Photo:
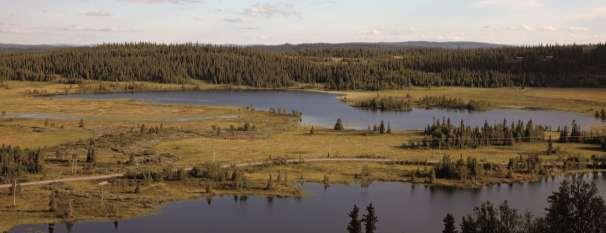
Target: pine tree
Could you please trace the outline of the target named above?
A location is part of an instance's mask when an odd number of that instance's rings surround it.
[[[565,181],[561,184],[560,188],[550,196],[548,198],[549,205],[547,209],[547,214],[545,220],[548,227],[548,232],[567,233],[606,232],[606,222],[603,221],[606,219],[606,205],[599,194],[595,183],[586,181],[581,178],[577,178],[571,182]]]
[[[359,208],[355,204],[352,210],[348,215],[350,217],[350,221],[347,227],[347,229],[348,233],[361,233],[362,231],[362,220],[359,219]]]
[[[364,219],[363,219],[365,227],[365,232],[368,233],[375,233],[376,231],[376,224],[378,221],[378,219],[375,212],[375,209],[372,203],[371,203],[367,206],[366,211],[367,209],[367,214],[364,215]]]
[[[341,119],[339,118],[338,118],[336,123],[334,127],[334,130],[339,131],[345,130],[344,129],[344,127]]]
[[[444,230],[441,232],[444,233],[458,233],[458,232],[455,225],[455,221],[454,217],[450,214],[447,214],[443,221],[444,223]]]

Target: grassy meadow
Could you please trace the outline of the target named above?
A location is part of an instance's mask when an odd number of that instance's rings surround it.
[[[56,98],[47,94],[92,92],[133,91],[198,90],[229,87],[211,85],[197,82],[180,85],[171,84],[86,82],[80,85],[42,82],[6,82],[0,90],[0,144],[40,149],[47,161],[43,174],[22,176],[22,181],[29,181],[120,172],[135,169],[166,166],[185,168],[214,161],[224,165],[280,158],[379,158],[415,162],[438,162],[445,154],[457,158],[471,157],[497,164],[506,164],[510,158],[531,154],[542,154],[546,149],[546,143],[518,143],[510,147],[494,146],[456,150],[405,149],[400,146],[410,140],[423,138],[419,132],[399,131],[384,135],[352,130],[338,131],[317,127],[311,135],[309,126],[300,125],[295,117],[248,110],[244,108],[145,103],[131,100],[84,100]],[[246,169],[246,176],[251,184],[249,188],[235,191],[218,187],[209,193],[198,180],[144,183],[136,194],[134,184],[112,181],[102,186],[100,181],[59,184],[74,203],[75,219],[116,219],[148,213],[170,201],[224,194],[253,195],[303,195],[296,185],[284,185],[272,190],[264,190],[268,175],[283,172],[288,173],[290,183],[299,180],[332,183],[371,181],[427,182],[426,175],[431,167],[424,165],[341,162],[287,164]],[[591,114],[597,109],[606,108],[606,89],[583,89],[529,88],[525,89],[411,88],[411,89],[375,92],[338,92],[346,103],[376,96],[444,96],[487,101],[497,107],[550,109]],[[9,190],[0,190],[0,232],[19,224],[55,222],[61,220],[48,211],[50,190],[48,186],[23,187],[17,198],[17,207],[11,207],[13,198]],[[544,161],[557,160],[573,155],[585,158],[602,153],[598,145],[554,143],[559,152],[555,155],[541,157]],[[93,169],[79,165],[75,168],[64,157],[74,155],[80,162],[85,160],[87,140],[95,138],[97,163]],[[509,179],[485,178],[484,183],[532,180],[528,176],[518,175]],[[126,162],[134,157],[162,162],[131,164]],[[228,129],[241,127],[247,123],[255,126],[255,130],[243,131]],[[145,133],[149,130],[162,127],[158,133]],[[436,184],[450,185],[447,181],[437,181]],[[594,127],[605,128],[603,123]]]

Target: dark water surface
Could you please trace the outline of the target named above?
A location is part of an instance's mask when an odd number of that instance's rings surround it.
[[[507,200],[511,206],[538,214],[542,214],[547,203],[546,199],[559,185],[564,178],[550,178],[540,182],[490,186],[479,190],[469,190],[442,188],[429,188],[424,186],[400,183],[375,183],[366,189],[356,185],[348,186],[340,185],[332,186],[325,190],[321,184],[305,184],[304,188],[309,195],[301,199],[286,198],[282,199],[275,198],[271,201],[264,197],[248,197],[246,201],[235,202],[233,196],[216,197],[209,206],[205,199],[174,202],[153,215],[120,221],[115,229],[114,221],[96,222],[78,222],[72,228],[72,233],[109,233],[113,232],[130,233],[200,233],[204,232],[231,233],[256,232],[269,233],[335,233],[344,232],[348,219],[346,215],[353,205],[365,206],[371,202],[375,205],[379,219],[377,232],[388,233],[439,233],[442,229],[442,220],[447,213],[454,213],[458,222],[462,216],[471,212],[473,207],[487,201],[498,203]],[[25,225],[14,228],[10,233],[48,232],[48,224]],[[606,198],[606,174],[585,177],[596,183],[600,189],[600,195]],[[54,233],[67,233],[65,224],[57,224]]]
[[[476,126],[483,125],[486,120],[490,123],[501,122],[506,118],[509,122],[520,120],[526,121],[531,119],[537,123],[554,127],[568,125],[574,120],[584,126],[599,122],[594,117],[577,113],[541,110],[503,109],[496,109],[487,111],[473,112],[462,110],[424,109],[415,109],[410,112],[373,112],[351,107],[338,100],[334,94],[302,91],[214,91],[158,92],[94,94],[70,95],[62,98],[107,99],[130,99],[161,103],[213,105],[224,106],[247,106],[251,105],[260,110],[267,110],[271,108],[282,108],[303,112],[303,123],[324,126],[333,126],[337,118],[343,119],[346,128],[366,129],[370,125],[377,124],[382,120],[390,123],[393,129],[423,129],[431,122],[434,117],[439,119],[443,117],[450,118],[454,124],[463,119],[467,125]]]

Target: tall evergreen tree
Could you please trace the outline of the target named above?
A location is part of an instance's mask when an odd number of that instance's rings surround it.
[[[364,216],[363,218],[365,230],[366,233],[375,233],[376,231],[376,225],[378,221],[378,218],[375,212],[375,209],[372,203],[371,203],[366,207],[367,212]]]
[[[362,220],[359,219],[359,209],[356,204],[354,206],[350,213],[348,213],[349,218],[350,216],[350,221],[347,227],[347,231],[350,233],[361,233],[362,231]]]
[[[560,188],[548,198],[549,205],[547,209],[546,223],[548,227],[548,233],[601,233],[606,232],[606,206],[603,199],[598,195],[596,184],[585,181],[578,177],[571,182],[565,181],[561,184]]]
[[[338,118],[336,123],[334,127],[334,130],[340,131],[344,130],[343,122],[342,122],[341,118]]]
[[[444,223],[444,230],[441,232],[444,233],[458,233],[458,232],[455,225],[455,221],[454,217],[450,214],[447,214],[443,221]]]

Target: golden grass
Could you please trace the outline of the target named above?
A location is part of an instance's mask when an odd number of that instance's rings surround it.
[[[311,136],[308,130],[302,128],[297,130],[274,134],[268,138],[252,139],[248,138],[240,139],[194,138],[160,142],[156,147],[157,151],[178,155],[183,159],[177,163],[184,165],[200,163],[215,160],[219,162],[233,163],[263,160],[270,158],[285,157],[296,159],[300,157],[305,158],[316,158],[327,157],[329,153],[334,157],[377,157],[397,160],[420,161],[438,161],[444,155],[449,155],[457,158],[461,156],[465,158],[469,156],[496,163],[507,163],[510,158],[529,153],[543,153],[546,149],[546,143],[519,143],[511,147],[484,147],[476,149],[446,150],[414,149],[402,149],[401,145],[411,139],[420,137],[413,133],[400,133],[392,135],[367,135],[357,132],[336,132],[328,130],[321,131]],[[563,144],[555,143],[555,147],[559,147],[563,154],[579,155],[585,157],[600,153],[597,146],[581,144]]]
[[[606,89],[600,88],[572,88],[568,89],[560,88],[527,88],[523,89],[515,88],[474,88],[452,87],[438,87],[436,88],[412,88],[400,90],[388,90],[375,92],[361,91],[336,92],[343,94],[348,102],[352,102],[363,99],[374,97],[378,95],[383,96],[398,96],[403,97],[409,94],[414,98],[421,98],[425,96],[438,96],[457,97],[466,100],[481,100],[490,102],[496,107],[521,108],[536,108],[578,112],[583,113],[593,114],[596,109],[606,108]]]
[[[0,144],[10,144],[33,148],[56,146],[106,134],[115,134],[139,130],[138,125],[157,126],[161,124],[177,133],[155,136],[142,136],[137,140],[129,141],[123,149],[141,150],[152,149],[158,154],[167,153],[177,156],[178,160],[172,164],[178,167],[187,167],[214,160],[226,163],[233,163],[264,160],[270,157],[311,158],[330,157],[377,157],[401,160],[420,161],[438,161],[445,153],[454,157],[470,156],[496,163],[506,163],[510,158],[523,154],[543,152],[546,148],[545,143],[519,143],[511,147],[486,147],[478,149],[450,150],[414,150],[401,148],[401,144],[422,136],[414,132],[397,132],[392,135],[369,135],[356,131],[337,132],[330,130],[316,128],[314,136],[309,134],[309,128],[296,125],[293,118],[235,108],[182,105],[152,104],[137,101],[123,100],[100,101],[92,100],[71,100],[46,97],[31,97],[25,94],[32,90],[45,90],[46,93],[90,91],[101,85],[107,91],[122,91],[128,83],[90,82],[81,86],[36,82],[8,82],[9,89],[0,89],[0,111],[11,115],[27,113],[37,113],[69,117],[64,119],[50,120],[46,123],[44,119],[13,119],[9,116],[0,116]],[[386,96],[404,96],[410,93],[415,99],[428,95],[434,95],[486,100],[499,107],[531,108],[544,108],[589,113],[598,108],[606,108],[606,89],[524,89],[412,88],[406,90],[377,92]],[[305,180],[321,182],[326,174],[332,182],[351,182],[354,176],[366,168],[370,171],[369,180],[409,181],[411,172],[427,167],[370,163],[338,163],[330,162],[270,167],[249,171],[247,177],[261,187],[269,174],[287,170],[291,181],[303,175]],[[107,192],[121,211],[119,217],[138,215],[152,210],[169,201],[202,196],[202,188],[195,184],[185,183],[158,183],[144,187],[141,196],[118,189]],[[0,232],[16,224],[49,222],[58,220],[47,211],[49,191],[42,187],[27,187],[18,201],[18,209],[9,209],[6,204],[13,201],[0,189]],[[68,185],[74,190],[91,196],[79,200],[79,206],[91,206],[77,210],[77,217],[91,220],[107,218],[98,201],[99,185],[94,182],[79,182]],[[118,172],[124,168],[117,162],[123,162],[129,158],[108,148],[100,148],[97,152],[97,169],[89,173]],[[604,153],[597,150],[597,146],[577,144],[556,144],[562,152],[560,156],[571,154],[585,157]],[[183,88],[204,89],[219,87],[202,83],[191,83],[183,85],[136,83],[141,90],[179,90]],[[31,180],[78,175],[83,173],[71,174],[68,164],[46,164],[45,174],[27,177]],[[231,125],[237,127],[247,122],[255,124],[258,130],[251,132],[240,132],[233,135],[225,130],[220,136],[212,134],[212,126],[227,128]],[[377,96],[376,92],[338,92],[345,95],[348,101]],[[272,193],[294,194],[293,190],[286,188]],[[268,194],[265,190],[255,189],[246,192],[260,194]],[[84,119],[84,128],[78,127],[79,119]],[[76,151],[82,160],[86,151]],[[543,156],[547,161],[559,156]]]

